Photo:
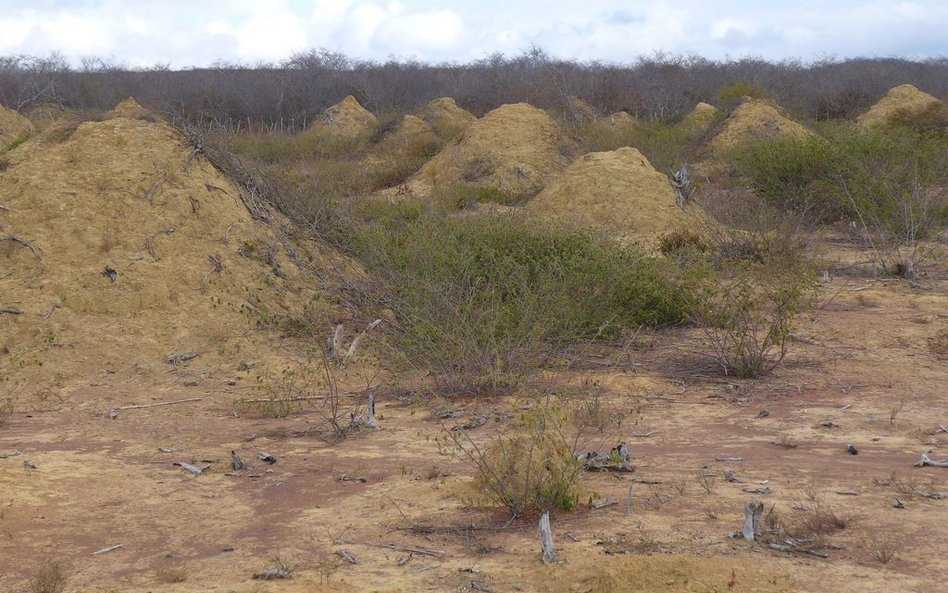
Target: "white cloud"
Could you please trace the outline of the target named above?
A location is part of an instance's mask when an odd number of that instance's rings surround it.
[[[545,1],[477,0],[458,1],[422,0],[127,0],[0,0],[0,54],[28,53],[40,56],[59,49],[76,63],[81,56],[93,54],[135,64],[170,62],[174,66],[206,65],[217,60],[246,62],[278,61],[309,47],[325,47],[361,59],[384,59],[391,55],[434,61],[475,59],[499,51],[512,56],[534,43],[556,57],[585,60],[628,61],[652,52],[693,53],[713,58],[753,55],[773,59],[793,57],[899,55],[918,57],[948,54],[943,32],[948,29],[948,3],[943,0],[797,0],[793,3],[738,0],[650,0]]]

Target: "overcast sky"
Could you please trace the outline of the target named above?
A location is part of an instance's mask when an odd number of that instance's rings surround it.
[[[695,0],[547,0],[543,1],[481,0],[0,0],[0,55],[23,54],[44,55],[57,50],[76,64],[82,56],[96,56],[136,66],[163,64],[180,67],[207,65],[219,60],[244,63],[279,62],[301,49],[325,47],[360,59],[414,58],[430,62],[475,60],[497,51],[512,56],[533,44],[560,58],[623,62],[658,51],[679,54],[695,54],[715,59],[755,56],[773,60],[796,58],[807,61],[829,57],[892,56],[915,58],[948,56],[948,0],[797,0],[793,1]]]

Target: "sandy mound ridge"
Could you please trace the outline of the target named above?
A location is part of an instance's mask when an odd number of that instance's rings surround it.
[[[420,117],[429,123],[440,137],[444,139],[450,139],[454,137],[477,119],[473,114],[459,107],[453,98],[444,97],[435,99],[426,104],[419,112]]]
[[[0,105],[0,150],[11,143],[24,136],[33,132],[33,125],[27,118],[15,111]]]
[[[613,151],[589,153],[574,162],[523,208],[527,211],[543,217],[550,217],[587,227],[593,227],[631,239],[652,237],[671,229],[683,220],[683,214],[676,204],[676,195],[667,177],[656,171],[645,157],[635,148],[625,147]]]
[[[624,111],[619,111],[604,117],[599,121],[615,128],[634,128],[639,126],[638,121],[628,113]]]
[[[139,104],[133,97],[128,97],[117,105],[110,111],[106,114],[106,119],[122,118],[133,119],[154,119],[156,116]]]
[[[409,114],[404,116],[397,126],[382,138],[373,150],[381,156],[392,157],[416,153],[438,144],[439,140],[431,125],[418,117]]]
[[[599,113],[590,105],[582,99],[574,95],[570,95],[565,99],[563,110],[566,121],[581,124],[587,124],[596,122],[599,118]]]
[[[0,251],[0,306],[20,312],[0,315],[0,367],[37,381],[101,372],[103,368],[133,366],[137,372],[158,371],[167,378],[168,357],[177,352],[201,351],[202,377],[235,372],[237,357],[249,363],[271,356],[260,345],[268,337],[251,331],[257,324],[267,324],[280,315],[296,316],[323,307],[304,260],[324,261],[313,244],[290,244],[276,226],[254,220],[242,202],[241,191],[199,155],[184,170],[192,151],[176,131],[164,124],[124,118],[81,124],[69,138],[58,144],[42,143],[15,157],[0,179],[1,227]],[[41,368],[23,361],[41,361]]]
[[[922,91],[910,84],[905,84],[893,88],[887,92],[885,96],[876,103],[866,112],[857,117],[857,124],[864,126],[883,125],[887,123],[895,116],[901,113],[917,114],[936,107],[941,103],[937,98]]]
[[[468,183],[492,187],[517,195],[533,195],[541,189],[552,176],[567,165],[567,159],[560,152],[564,139],[556,123],[543,111],[524,103],[503,105],[473,123],[421,169],[413,179],[413,189],[422,195],[446,189],[458,183]]]
[[[679,125],[695,132],[703,132],[707,130],[718,116],[719,112],[714,106],[704,102],[699,102],[682,120]]]
[[[790,119],[769,102],[759,99],[745,98],[743,102],[732,112],[724,122],[720,130],[706,145],[706,153],[717,155],[742,144],[770,140],[802,138],[813,133],[800,124]]]
[[[370,136],[378,125],[378,121],[375,115],[364,108],[353,96],[349,95],[340,102],[326,109],[319,119],[309,129],[315,131],[327,131],[331,136],[347,139],[358,139]]]

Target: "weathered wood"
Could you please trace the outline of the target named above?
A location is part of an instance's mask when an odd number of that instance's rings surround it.
[[[628,489],[628,492],[625,505],[625,516],[628,517],[631,513],[633,502],[633,487],[630,485]]]
[[[236,452],[237,451],[231,450],[232,460],[232,468],[236,471],[242,471],[248,469],[246,464],[244,462]]]
[[[205,398],[202,397],[197,397],[193,398],[190,398],[179,400],[170,401],[153,403],[154,404],[131,405],[123,406],[113,409],[113,411],[120,411],[138,409],[144,409],[177,404],[190,402],[201,401]]]
[[[20,315],[24,313],[24,311],[20,309],[16,308],[8,307],[0,307],[0,314],[7,314]]]
[[[110,546],[95,551],[90,554],[93,556],[100,555],[122,548],[124,544],[118,544]]]
[[[744,525],[742,531],[742,535],[745,541],[754,541],[759,529],[759,524],[763,509],[763,505],[760,501],[752,500],[745,505],[745,512]]]
[[[544,564],[549,564],[555,562],[557,555],[553,540],[552,532],[550,524],[549,513],[545,511],[541,516],[539,522],[539,531],[542,550],[541,559]]]
[[[416,547],[385,543],[367,542],[354,542],[356,544],[390,549],[397,551],[426,556],[437,557],[444,556],[445,552],[437,550]]]
[[[923,467],[927,466],[934,467],[939,467],[948,468],[948,459],[941,460],[937,460],[931,459],[928,455],[931,451],[921,453],[920,459],[913,465],[916,467]]]

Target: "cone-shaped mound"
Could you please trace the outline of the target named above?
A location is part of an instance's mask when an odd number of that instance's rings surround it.
[[[732,112],[724,122],[720,130],[706,145],[706,152],[716,156],[730,149],[743,144],[771,140],[801,138],[813,133],[789,118],[768,101],[746,97],[743,102]]]
[[[378,124],[378,120],[374,114],[364,108],[353,96],[349,95],[340,102],[326,109],[320,118],[311,126],[310,130],[327,132],[334,137],[353,140],[366,138],[372,134]]]
[[[857,117],[857,124],[861,126],[871,126],[888,124],[894,117],[903,114],[919,114],[931,109],[936,108],[942,104],[937,98],[922,91],[910,84],[903,84],[892,89],[866,112]]]
[[[679,125],[688,129],[696,133],[702,133],[708,129],[717,117],[719,113],[715,107],[705,102],[699,102],[682,120]]]
[[[636,119],[628,113],[624,111],[619,111],[602,118],[601,122],[613,127],[622,129],[627,128],[634,128],[640,125]]]
[[[571,95],[565,99],[563,110],[566,121],[581,124],[587,124],[595,122],[599,119],[599,113],[589,104],[579,97]]]
[[[0,105],[0,151],[11,143],[33,132],[33,126],[29,119],[15,111]]]
[[[0,306],[23,312],[0,319],[0,365],[29,382],[41,382],[53,377],[76,377],[120,367],[141,376],[168,378],[168,356],[185,351],[200,352],[203,378],[236,374],[237,361],[252,359],[262,365],[281,356],[266,347],[267,335],[251,332],[259,323],[273,327],[278,320],[322,315],[327,308],[306,268],[326,258],[311,242],[289,243],[277,213],[268,225],[254,218],[244,204],[251,198],[187,145],[176,131],[162,123],[118,118],[81,124],[61,143],[36,140],[26,155],[12,155],[10,166],[0,177],[1,227],[0,239]],[[37,365],[10,364],[28,355]]]
[[[390,132],[384,136],[376,146],[374,151],[380,156],[395,157],[406,155],[417,154],[437,145],[439,141],[431,125],[418,117],[409,114],[404,116],[397,126]]]
[[[429,123],[440,137],[444,139],[451,139],[461,132],[477,119],[473,114],[459,107],[453,98],[444,97],[435,99],[426,104],[419,112],[420,117]]]
[[[524,103],[503,105],[473,123],[421,169],[412,180],[417,192],[427,194],[447,189],[461,182],[495,188],[512,195],[533,195],[541,189],[552,176],[567,165],[567,159],[561,154],[564,138],[555,122],[543,111]]]
[[[155,117],[152,113],[139,104],[133,97],[129,97],[117,104],[115,108],[108,112],[106,119],[122,118],[133,119],[154,119]]]
[[[625,147],[613,151],[589,153],[575,161],[524,207],[525,211],[547,218],[561,219],[565,222],[598,229],[629,239],[646,239],[668,231],[683,220],[682,210],[676,206],[676,195],[667,177],[656,171],[645,157],[635,148]]]

